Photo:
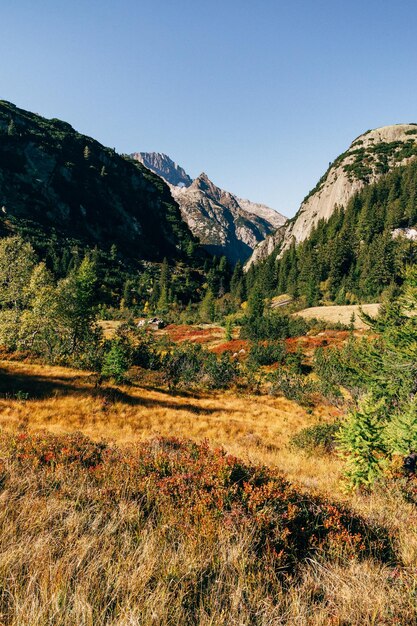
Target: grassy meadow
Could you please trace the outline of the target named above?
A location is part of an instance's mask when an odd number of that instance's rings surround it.
[[[97,383],[97,377],[86,371],[37,363],[25,355],[3,355],[0,370],[0,409],[2,482],[0,524],[0,624],[13,626],[134,625],[317,625],[417,624],[416,592],[417,538],[415,507],[394,491],[347,494],[343,489],[339,455],[317,451],[310,454],[291,445],[292,436],[312,424],[332,422],[341,416],[343,409],[325,402],[306,408],[280,395],[257,394],[239,387],[225,390],[169,390],[157,373],[134,367],[129,384]],[[162,331],[177,341],[190,340],[204,343],[220,354],[231,343],[220,340],[219,327],[189,328],[185,336],[180,326]],[[318,343],[336,346],[347,339],[344,331],[330,331],[315,338],[303,337],[305,356]]]

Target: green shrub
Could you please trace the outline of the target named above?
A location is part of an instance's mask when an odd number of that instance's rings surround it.
[[[225,328],[225,341],[229,341],[233,339],[233,327],[234,323],[232,317],[231,319],[230,317],[226,319]]]
[[[346,345],[340,348],[319,348],[314,352],[313,367],[314,371],[324,384],[330,384],[334,386],[341,386],[348,390],[356,400],[366,387],[368,377],[371,371],[374,367],[373,361],[370,357],[374,344],[368,340],[361,340],[351,339]]]
[[[232,359],[230,355],[226,353],[219,355],[214,354],[203,349],[201,345],[188,343],[174,346],[166,355],[163,360],[162,365],[165,380],[170,388],[182,387],[187,388],[191,388],[197,385],[212,389],[223,389],[229,387],[237,377],[239,369],[238,363]]]
[[[299,344],[295,352],[291,352],[287,354],[285,362],[292,374],[301,375],[303,371],[302,368],[303,355],[302,350]]]
[[[288,399],[296,402],[305,407],[310,407],[314,405],[314,401],[313,394],[317,392],[316,387],[313,382],[309,380],[304,376],[279,368],[268,377],[271,384],[269,390],[269,395],[282,395]]]
[[[150,370],[156,370],[160,369],[162,362],[159,350],[156,342],[152,335],[148,334],[143,334],[139,341],[132,347],[132,364]]]
[[[242,321],[240,336],[245,339],[260,340],[276,340],[305,335],[309,328],[308,322],[300,317],[292,317],[288,315],[275,313],[271,313],[258,317],[253,316],[245,317]]]
[[[102,376],[106,378],[112,378],[119,383],[124,381],[127,372],[131,364],[131,349],[129,345],[118,339],[107,341],[108,346],[104,354],[101,372]]]
[[[284,341],[271,341],[261,342],[257,341],[252,344],[249,354],[249,360],[254,364],[260,366],[267,366],[276,363],[282,364],[284,362],[287,353]]]
[[[191,386],[200,380],[203,374],[202,367],[202,349],[200,345],[187,343],[183,343],[174,347],[171,351],[166,354],[163,360],[162,365],[165,380],[169,388],[175,388],[181,386]]]
[[[224,389],[230,387],[237,377],[239,370],[239,366],[237,361],[232,359],[231,355],[226,352],[218,356],[212,353],[205,353],[205,357],[203,361],[203,380],[210,389]]]
[[[346,401],[341,391],[339,386],[331,383],[332,382],[320,379],[316,384],[317,390],[323,397],[327,402],[334,406],[338,407],[342,405]]]
[[[323,423],[304,428],[293,436],[290,441],[290,445],[296,448],[303,450],[309,454],[318,452],[327,453],[331,453],[334,449],[336,445],[336,435],[340,429],[340,422],[337,421],[332,423]]]
[[[359,407],[351,412],[342,424],[338,435],[339,447],[345,458],[345,475],[349,487],[354,488],[361,487],[370,488],[376,479],[381,477],[387,462],[387,451],[384,439],[384,429],[386,420],[384,400],[376,401],[372,395],[368,395],[362,401]]]

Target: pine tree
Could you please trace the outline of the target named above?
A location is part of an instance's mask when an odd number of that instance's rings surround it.
[[[262,317],[264,312],[264,296],[262,290],[256,284],[249,296],[246,311],[246,315],[249,320],[253,319],[254,320],[258,319]]]
[[[214,321],[215,315],[215,300],[212,291],[209,289],[207,289],[206,293],[200,305],[199,310],[199,315],[200,319],[204,322],[210,322]]]
[[[169,276],[170,272],[168,262],[166,258],[164,258],[161,268],[159,283],[159,290],[160,294],[157,303],[157,308],[158,312],[162,313],[166,313],[168,309],[170,300],[169,295],[170,291],[169,290],[170,285]]]
[[[417,309],[417,266],[412,266],[407,270],[401,296],[396,301],[387,303],[376,320],[362,314],[363,318],[379,336],[378,341],[366,342],[356,355],[355,362],[362,381],[370,391],[369,395],[361,402],[358,410],[352,412],[342,427],[340,435],[340,446],[346,460],[346,473],[350,486],[370,485],[381,473],[393,455],[400,454],[404,455],[417,450],[417,319],[414,314]]]
[[[227,341],[231,341],[233,337],[233,321],[231,318],[227,318],[225,326],[225,340]]]
[[[402,407],[400,411],[395,412],[386,427],[384,433],[385,446],[390,452],[390,454],[397,454],[405,456],[413,452],[417,452],[417,407],[416,400],[412,399],[408,406]]]
[[[340,450],[345,459],[345,474],[348,484],[351,488],[364,487],[369,488],[382,473],[387,450],[384,441],[384,400],[377,401],[371,396],[367,396],[362,402],[359,408],[351,412],[341,427],[338,436]]]

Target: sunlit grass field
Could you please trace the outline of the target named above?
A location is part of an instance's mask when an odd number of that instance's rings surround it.
[[[3,436],[24,437],[41,431],[58,435],[80,432],[95,442],[104,440],[123,449],[160,437],[173,437],[207,443],[210,448],[220,447],[249,465],[264,465],[291,481],[302,498],[320,497],[350,509],[353,515],[360,514],[371,528],[385,528],[391,536],[396,556],[386,560],[362,556],[315,551],[284,579],[275,569],[267,567],[264,554],[254,552],[254,528],[243,527],[233,534],[220,521],[210,536],[188,534],[182,530],[181,505],[170,502],[156,520],[147,518],[140,502],[124,497],[123,490],[131,479],[124,471],[112,476],[113,492],[103,476],[101,486],[92,488],[89,475],[70,467],[20,467],[13,455],[5,463],[0,520],[0,623],[14,626],[100,624],[119,625],[176,624],[226,625],[417,624],[416,590],[417,530],[415,507],[394,494],[376,492],[373,496],[345,494],[341,477],[342,463],[337,455],[308,455],[289,446],[291,436],[304,427],[338,417],[341,410],[322,404],[308,411],[285,398],[248,394],[241,391],[181,393],[168,391],[157,378],[138,375],[131,385],[95,384],[96,379],[86,372],[19,361],[2,361],[0,375],[0,424]],[[98,487],[101,498],[92,497]],[[108,499],[102,492],[108,488]]]

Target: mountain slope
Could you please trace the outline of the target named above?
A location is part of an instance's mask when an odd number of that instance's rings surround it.
[[[256,216],[264,219],[268,222],[275,228],[279,228],[285,223],[286,219],[285,217],[273,209],[261,203],[256,203],[249,200],[236,197],[238,203],[242,209],[249,213],[256,215]]]
[[[180,205],[182,216],[193,233],[211,254],[224,255],[233,263],[239,260],[244,261],[250,256],[257,243],[264,240],[266,236],[284,223],[286,218],[277,212],[264,205],[241,199],[213,184],[204,172],[194,182],[182,169],[167,156],[159,153],[135,153],[131,156],[138,160],[169,183],[173,197]]]
[[[172,199],[168,186],[158,177],[138,162],[124,158],[92,139],[77,132],[68,123],[55,119],[49,120],[23,110],[8,102],[0,101],[0,198],[1,216],[0,227],[2,232],[15,232],[22,228],[39,231],[44,239],[51,234],[63,239],[72,239],[83,244],[109,250],[114,243],[122,255],[137,260],[161,260],[164,256],[177,259],[192,245],[193,237],[181,218],[179,208]]]
[[[321,219],[306,239],[295,246],[295,240],[276,260],[273,255],[264,263],[251,267],[251,284],[268,285],[272,296],[283,293],[304,297],[308,306],[333,303],[340,304],[354,304],[358,302],[374,302],[380,299],[382,293],[393,294],[402,281],[405,266],[417,263],[417,241],[415,236],[417,221],[417,158],[411,158],[409,162],[393,169],[359,191],[348,201],[346,208],[337,208],[327,220]]]
[[[336,207],[346,207],[349,200],[354,194],[375,181],[398,165],[404,165],[417,154],[417,126],[413,124],[399,124],[378,128],[367,132],[355,139],[349,148],[335,160],[313,190],[307,195],[294,218],[288,221],[284,230],[274,242],[264,241],[254,250],[254,254],[248,262],[247,267],[266,258],[271,249],[280,246],[280,254],[290,247],[292,241],[299,243],[308,238],[313,229],[321,219],[329,220]]]

